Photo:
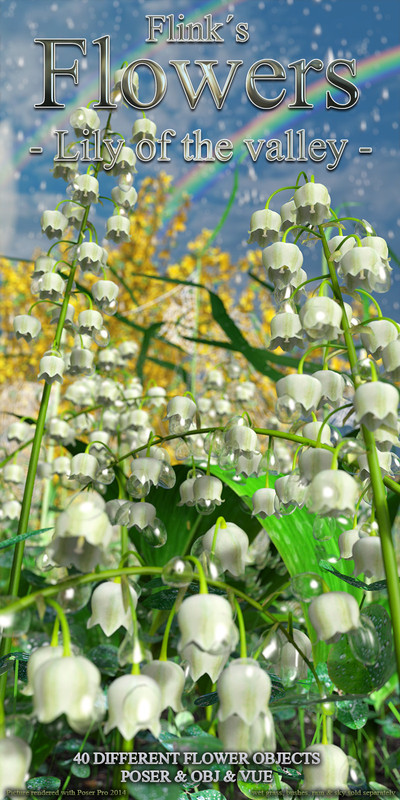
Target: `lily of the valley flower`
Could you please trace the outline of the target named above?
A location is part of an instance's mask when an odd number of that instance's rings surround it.
[[[155,680],[147,675],[123,675],[112,682],[109,688],[108,694],[109,716],[105,726],[105,733],[117,728],[125,739],[131,739],[141,730],[150,730],[155,737],[159,736],[161,730],[160,719],[162,708],[161,690]]]

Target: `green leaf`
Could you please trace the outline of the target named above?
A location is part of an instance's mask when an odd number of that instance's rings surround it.
[[[112,645],[98,645],[90,650],[87,656],[104,675],[114,676],[119,669],[118,654],[118,648]]]
[[[89,764],[83,764],[71,763],[71,773],[77,777],[83,779],[89,778],[91,772]]]
[[[29,531],[24,534],[21,534],[0,543],[0,550],[13,546],[19,542],[27,539],[31,537],[50,530],[53,530],[53,527],[45,527],[47,528],[40,529],[33,531]]]
[[[15,662],[18,662],[19,666],[19,677],[23,678],[23,672],[20,671],[23,669],[23,664],[26,664],[29,658],[29,654],[27,653],[17,651],[13,651],[13,652],[7,655],[3,656],[0,660],[0,675],[8,671],[11,667],[15,666]]]
[[[189,795],[184,792],[180,794],[178,800],[215,800],[226,800],[225,796],[220,792],[216,790],[209,789],[197,792],[191,792]]]
[[[367,721],[369,716],[369,711],[368,704],[362,700],[343,700],[336,702],[337,716],[338,720],[347,727],[351,729],[356,730],[363,728]]]
[[[380,652],[377,662],[372,665],[367,665],[357,660],[350,649],[349,645],[345,636],[332,646],[328,658],[328,668],[329,674],[336,687],[345,692],[355,694],[365,694],[375,691],[387,681],[394,671],[394,660],[390,617],[384,607],[376,603],[363,609],[363,614],[369,617],[375,625],[376,632],[380,645]]]
[[[320,559],[319,566],[324,570],[330,572],[348,584],[366,591],[381,591],[388,588],[386,580],[382,580],[368,584],[358,579],[351,576],[344,575],[335,569],[331,563]]]
[[[212,692],[203,695],[197,698],[194,702],[195,706],[204,707],[213,705],[218,702],[218,692]]]
[[[321,559],[326,561],[329,556],[341,557],[336,537],[326,541],[315,541],[313,534],[313,528],[315,517],[305,508],[295,510],[291,515],[278,517],[271,516],[258,522],[267,532],[283,560],[291,576],[312,572],[323,575],[324,579],[332,591],[343,591],[342,580],[332,573],[327,573],[318,565]],[[218,477],[238,495],[247,505],[251,510],[252,506],[251,499],[255,491],[265,486],[265,476],[251,477],[242,482],[233,481],[233,473],[223,470],[216,466],[211,466],[211,473]],[[326,662],[328,648],[322,641],[314,646],[314,659],[316,664]],[[360,602],[361,598],[361,590],[357,587],[349,586],[348,592]],[[344,571],[352,571],[352,565],[348,562],[342,561]],[[275,479],[271,475],[270,483],[271,487]],[[308,632],[313,635],[312,629]]]
[[[246,782],[239,779],[237,781],[237,785],[240,791],[247,797],[251,798],[251,800],[259,800],[259,798],[267,797],[271,796],[271,783],[260,783]]]
[[[26,782],[26,788],[31,792],[49,792],[53,791],[56,792],[60,788],[61,782],[60,778],[48,776],[42,776],[44,777],[32,778]]]

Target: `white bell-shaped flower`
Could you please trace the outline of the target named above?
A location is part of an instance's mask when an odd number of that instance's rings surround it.
[[[101,274],[103,263],[103,248],[95,242],[83,242],[80,246],[78,252],[77,260],[80,267],[83,272],[90,272],[96,275]]]
[[[301,309],[299,314],[302,326],[310,340],[330,339],[334,340],[338,337],[342,330],[342,310],[339,304],[331,298],[323,296],[318,296],[309,298]],[[352,313],[351,307],[345,303],[347,317],[351,319]]]
[[[327,450],[319,448],[305,448],[300,452],[299,459],[299,473],[302,482],[309,484],[319,472],[329,470],[332,462],[332,453]]]
[[[317,379],[310,375],[301,374],[297,374],[288,375],[278,380],[276,384],[276,390],[279,401],[281,398],[288,397],[298,405],[305,416],[312,411],[316,411],[322,396],[322,388],[320,383]]]
[[[328,404],[334,408],[341,405],[345,386],[345,384],[343,376],[332,370],[319,370],[312,374],[320,383],[322,388],[322,395],[319,403],[319,407]]]
[[[140,499],[148,494],[153,486],[157,485],[159,481],[162,468],[162,462],[155,458],[149,457],[138,457],[132,463],[132,473],[127,482],[126,486],[128,493],[136,499]]]
[[[77,480],[80,484],[84,486],[94,480],[99,467],[99,463],[95,456],[91,455],[88,453],[79,453],[72,457],[70,467],[71,471],[70,476],[71,480]]]
[[[81,334],[85,334],[92,336],[96,331],[100,331],[102,327],[103,323],[103,319],[101,313],[95,310],[91,309],[87,309],[79,313],[77,322],[78,328],[78,332]]]
[[[339,276],[343,278],[347,286],[350,290],[359,288],[372,289],[371,282],[378,278],[381,272],[382,268],[381,260],[378,254],[372,247],[356,247],[351,248],[341,257],[338,269]]]
[[[393,455],[390,451],[385,451],[377,450],[377,455],[382,476],[389,474],[390,475]],[[360,470],[359,474],[359,478],[362,482],[370,477],[370,473],[367,454],[357,454],[357,459]]]
[[[92,294],[95,301],[99,308],[106,313],[110,308],[110,304],[115,303],[119,292],[119,288],[117,284],[112,281],[106,280],[100,280],[92,285]]]
[[[123,191],[118,185],[112,189],[111,194],[112,199],[118,206],[126,211],[132,211],[137,201],[137,193],[136,189],[132,186],[127,192]]]
[[[45,210],[41,217],[41,225],[42,231],[50,240],[54,238],[59,239],[61,238],[68,225],[68,220],[61,211],[54,210]]]
[[[65,364],[64,359],[58,356],[50,354],[44,356],[40,359],[38,379],[44,381],[49,384],[56,382],[63,383],[63,376],[65,369]]]
[[[133,738],[140,730],[150,730],[155,737],[159,736],[161,730],[160,717],[162,710],[161,691],[155,680],[146,675],[123,675],[112,682],[109,687],[108,696],[109,716],[104,729],[107,734],[116,727],[124,738],[128,740]]]
[[[181,636],[179,646],[180,650],[190,643],[194,644],[204,651],[210,653],[219,652],[223,649],[229,649],[233,622],[231,605],[224,597],[214,594],[196,594],[184,599],[178,611],[177,618]]]
[[[134,122],[132,129],[132,137],[130,141],[135,144],[142,140],[155,141],[156,133],[156,126],[154,122],[147,118],[140,118]]]
[[[213,683],[217,681],[229,658],[230,652],[236,647],[239,637],[237,630],[234,625],[230,631],[229,649],[219,654],[212,654],[204,651],[196,645],[192,643],[187,645],[179,651],[183,661],[187,663],[191,679],[195,682],[204,675],[208,675]]]
[[[232,576],[237,577],[244,574],[249,544],[248,537],[244,530],[232,522],[227,522],[225,527],[220,526],[217,531],[215,548],[214,550],[215,554],[220,561],[223,569],[229,571]],[[205,552],[211,553],[213,545],[215,525],[206,532],[202,538],[202,547]]]
[[[340,534],[338,541],[339,548],[340,554],[342,559],[348,560],[353,558],[352,551],[354,543],[359,540],[360,536],[359,528],[355,528],[350,530],[344,531]]]
[[[355,598],[347,592],[327,592],[313,598],[308,609],[309,617],[310,621],[317,633],[318,640],[322,640],[329,644],[339,640],[341,635],[357,628],[360,624],[360,613],[358,604]]]
[[[81,656],[60,656],[62,657],[46,659],[33,673],[32,682],[34,705],[34,712],[40,723],[49,723],[65,713],[68,719],[86,721],[93,711],[101,681],[100,672],[92,662]]]
[[[85,213],[85,209],[82,206],[72,202],[68,202],[63,204],[63,214],[67,217],[69,224],[72,224],[75,228],[79,228],[82,222]]]
[[[316,744],[308,747],[305,752],[314,753],[318,754],[320,758],[319,763],[304,763],[303,769],[304,781],[301,789],[305,791],[309,790],[313,791],[318,790],[322,790],[348,792],[347,782],[349,770],[349,765],[347,756],[343,750],[337,746],[332,744]]]
[[[11,736],[0,739],[0,796],[2,799],[10,796],[6,789],[13,788],[19,790],[24,790],[32,757],[32,751],[28,744],[20,738],[14,736]]]
[[[324,424],[319,421],[313,421],[303,425],[302,433],[304,437],[317,442],[321,430],[320,442],[323,444],[331,445],[331,430],[328,424]]]
[[[253,507],[252,516],[258,515],[262,520],[269,516],[273,516],[275,512],[275,495],[276,497],[275,489],[271,488],[262,488],[255,491],[252,497],[252,501]]]
[[[94,353],[85,348],[79,347],[74,347],[70,354],[70,363],[68,371],[69,375],[88,375],[92,374],[94,367]]]
[[[327,188],[322,184],[308,182],[296,189],[293,197],[297,212],[297,222],[302,225],[319,225],[330,216],[330,211],[331,199]]]
[[[99,624],[107,637],[111,636],[121,625],[127,630],[131,630],[133,625],[131,608],[124,609],[122,589],[121,584],[113,581],[108,581],[97,586],[93,592],[91,599],[91,604],[92,614],[87,623],[87,629]],[[137,602],[137,595],[133,587],[129,585],[129,590],[134,608],[136,608]]]
[[[240,716],[235,714],[218,723],[218,737],[222,742],[225,751],[232,752],[244,752],[250,754],[263,751],[272,752],[276,750],[276,745],[274,725],[272,715],[269,709],[263,714],[260,714],[250,726]]]
[[[303,343],[303,332],[299,315],[297,314],[284,311],[276,314],[271,321],[271,336],[270,349],[274,350],[279,347],[287,352],[292,350],[295,347],[302,347]]]
[[[271,693],[271,681],[268,674],[262,669],[257,661],[249,658],[242,658],[231,661],[222,673],[217,684],[217,690],[220,703],[218,714],[218,720],[223,721],[234,714],[238,715],[246,724],[251,725],[261,713],[266,713]]]
[[[362,343],[365,349],[377,359],[381,359],[384,348],[391,342],[396,341],[399,337],[399,332],[397,326],[389,320],[378,319],[370,321],[367,325],[360,327],[360,335]]]
[[[383,560],[381,542],[379,536],[368,536],[364,538],[359,538],[354,542],[352,550],[352,557],[354,560],[354,575],[358,576],[363,573],[366,578],[373,578],[376,580],[384,580],[386,576]]]
[[[196,412],[196,404],[188,397],[174,397],[167,403],[166,417],[168,420],[170,433],[180,433],[187,432],[190,428],[195,418]]]
[[[342,515],[350,517],[353,515],[360,491],[357,481],[349,474],[341,470],[326,469],[314,476],[307,490],[306,499],[306,503],[310,512],[322,516],[338,516]]]
[[[85,206],[88,206],[93,203],[97,203],[99,198],[99,184],[98,179],[91,175],[85,174],[83,175],[77,175],[73,181],[73,191],[72,200]]]
[[[238,424],[228,428],[224,434],[224,438],[226,446],[236,459],[242,456],[249,459],[260,453],[257,435],[253,429],[246,425],[242,425]]]
[[[278,241],[281,224],[281,215],[269,209],[263,209],[255,212],[251,215],[249,237],[248,243],[256,243],[261,247],[265,247],[270,244]]]
[[[212,506],[221,505],[223,501],[221,498],[221,493],[223,489],[223,484],[218,478],[206,475],[203,475],[196,478],[193,485],[193,497],[196,505],[205,511]]]
[[[178,647],[181,657],[189,663],[191,677],[195,681],[204,674],[209,674],[212,680],[216,681],[238,640],[237,630],[233,622],[231,606],[225,598],[214,594],[200,594],[185,598],[179,609],[177,617],[181,636]]]
[[[73,499],[67,508],[56,517],[55,533],[49,549],[49,553],[55,562],[62,565],[74,564],[78,569],[89,571],[94,568],[100,559],[103,550],[107,549],[112,537],[113,530],[105,510],[105,503],[102,497],[96,492],[88,492],[78,495]]]
[[[263,264],[267,272],[267,278],[276,286],[281,288],[290,285],[295,278],[303,263],[303,256],[301,250],[297,245],[286,242],[276,242],[263,250],[262,255]]]
[[[100,119],[97,113],[93,108],[81,107],[75,109],[70,116],[69,122],[74,129],[75,134],[79,138],[81,137],[84,130],[86,129],[89,135],[95,130],[100,128]]]
[[[56,302],[62,299],[65,291],[65,282],[59,273],[49,272],[43,275],[39,280],[39,295],[41,300],[50,300]]]
[[[42,665],[48,661],[61,658],[63,654],[63,646],[57,646],[53,647],[48,645],[48,646],[39,647],[33,651],[29,658],[27,665],[27,684],[25,688],[25,694],[29,695],[33,695],[33,680],[35,673]]]
[[[180,666],[174,662],[170,661],[154,660],[143,666],[142,670],[142,674],[146,675],[155,680],[161,691],[161,707],[162,711],[169,707],[177,713],[185,710],[181,698],[184,689],[185,677],[184,672]]]
[[[286,475],[276,479],[275,484],[276,499],[275,504],[276,511],[287,510],[293,507],[303,507],[306,489],[304,484],[299,480],[299,476],[295,473],[290,475]]]
[[[106,238],[118,244],[130,241],[130,222],[128,217],[117,214],[107,219],[106,226]]]
[[[36,318],[28,314],[24,314],[22,315],[17,315],[13,321],[13,327],[17,340],[21,338],[29,343],[33,340],[37,338],[41,330],[41,322]]]
[[[358,386],[355,392],[354,399],[354,406],[357,421],[372,431],[381,426],[385,426],[392,429],[397,429],[398,412],[399,394],[397,389],[392,385],[378,381],[373,381]]]
[[[21,485],[25,482],[25,478],[26,474],[23,466],[17,464],[9,463],[4,466],[2,473],[4,482],[8,484]]]

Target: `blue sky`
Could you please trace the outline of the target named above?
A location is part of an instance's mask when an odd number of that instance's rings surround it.
[[[11,255],[30,257],[35,248],[45,246],[39,223],[41,211],[53,207],[62,198],[66,184],[54,180],[50,172],[55,146],[51,137],[43,140],[44,155],[18,158],[29,150],[33,135],[49,126],[59,127],[59,114],[33,108],[42,96],[42,48],[34,43],[34,37],[87,37],[89,55],[80,58],[80,83],[77,89],[69,79],[58,79],[57,95],[66,104],[96,80],[99,48],[90,45],[91,40],[108,33],[111,37],[112,65],[117,67],[135,51],[160,63],[168,78],[168,89],[162,102],[146,115],[156,122],[158,131],[172,127],[177,133],[169,164],[140,163],[136,182],[162,168],[171,173],[175,182],[181,180],[192,167],[182,159],[181,138],[198,127],[212,141],[231,137],[260,114],[247,97],[244,86],[246,72],[257,59],[274,58],[286,68],[293,60],[319,58],[326,64],[334,57],[361,60],[400,45],[400,0],[244,0],[214,13],[213,22],[224,22],[224,44],[169,44],[162,48],[144,43],[147,36],[146,14],[182,14],[201,20],[205,9],[186,0],[145,0],[17,0],[0,0],[2,23],[2,93],[0,135],[0,169],[14,165],[2,187],[0,201],[2,237],[1,250]],[[400,254],[399,165],[400,83],[398,74],[380,76],[363,86],[357,106],[346,111],[329,111],[322,107],[309,110],[299,124],[297,111],[285,123],[295,130],[305,127],[307,144],[312,138],[350,139],[338,167],[329,173],[325,160],[322,164],[268,163],[263,156],[254,166],[249,157],[239,166],[239,189],[232,212],[217,242],[239,257],[245,254],[250,213],[264,206],[267,196],[278,187],[293,183],[302,167],[328,186],[335,207],[346,201],[359,204],[352,211],[370,221],[395,251]],[[189,108],[169,59],[205,59],[218,59],[217,75],[222,83],[227,73],[226,59],[241,59],[244,63],[234,81],[223,109],[218,112],[207,90],[194,111]],[[189,218],[188,236],[192,238],[204,227],[212,228],[222,213],[232,188],[232,170],[228,164],[215,181],[195,196]],[[119,110],[115,127],[127,138],[138,113],[133,108]],[[399,281],[393,280],[393,291],[380,298],[385,312],[397,314],[399,306]],[[234,42],[233,25],[248,21],[250,38],[246,45]],[[59,61],[68,66],[80,51],[64,48]],[[274,87],[293,93],[293,70],[287,70],[287,81]],[[273,135],[284,140],[283,131],[271,133],[268,112],[265,112],[265,139]],[[359,156],[357,147],[367,144],[373,148],[373,155]],[[104,212],[99,206],[95,211],[101,236]],[[318,269],[317,255],[310,254],[309,273]],[[188,67],[194,84],[199,79],[199,67]],[[322,75],[309,75],[310,87]],[[235,17],[229,26],[226,22],[228,13]],[[395,267],[394,278],[400,277],[400,271]],[[142,91],[147,91],[144,79]]]

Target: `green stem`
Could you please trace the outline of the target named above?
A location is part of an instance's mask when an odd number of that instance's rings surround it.
[[[159,656],[159,661],[167,661],[167,657],[168,643],[169,635],[173,619],[176,612],[176,602],[175,602],[169,614],[166,625],[163,637],[162,644]]]
[[[187,556],[187,559],[193,562],[197,568],[199,584],[199,590],[200,594],[208,594],[207,582],[203,568],[200,561],[195,556],[189,555],[191,556]]]
[[[63,656],[67,657],[71,655],[71,640],[69,628],[65,613],[61,606],[55,600],[49,599],[47,602],[56,612],[59,620],[62,632],[63,640]]]
[[[239,629],[240,643],[240,658],[247,658],[246,632],[242,611],[239,603],[235,597],[234,603],[237,614],[238,625]]]
[[[37,469],[51,391],[51,384],[46,383],[43,389],[29,463],[22,503],[17,535],[22,535],[27,532]],[[70,297],[72,291],[77,264],[77,256],[72,263],[61,308],[53,343],[53,348],[59,349]],[[11,569],[8,593],[12,595],[18,595],[24,551],[24,540],[20,540],[15,547],[13,561]],[[90,209],[89,205],[85,210],[76,244],[79,245],[82,241],[84,232]],[[4,637],[1,642],[0,649],[0,658],[10,652],[11,642],[11,637]],[[0,701],[5,699],[7,676],[5,672],[0,679]],[[111,114],[109,114],[106,127],[106,131],[110,124]],[[96,168],[95,173],[96,175],[100,167],[100,163]],[[67,241],[68,246],[73,244]]]
[[[384,566],[387,584],[388,595],[391,617],[398,674],[400,679],[400,586],[397,571],[397,562],[391,532],[391,525],[384,483],[379,463],[376,445],[373,433],[362,424],[361,430],[366,449],[377,520],[379,528]],[[331,261],[329,261],[329,248],[322,228],[319,227],[321,238],[331,277],[334,294],[342,309],[342,325],[355,387],[361,384],[361,380],[357,372],[358,359],[336,273]]]

